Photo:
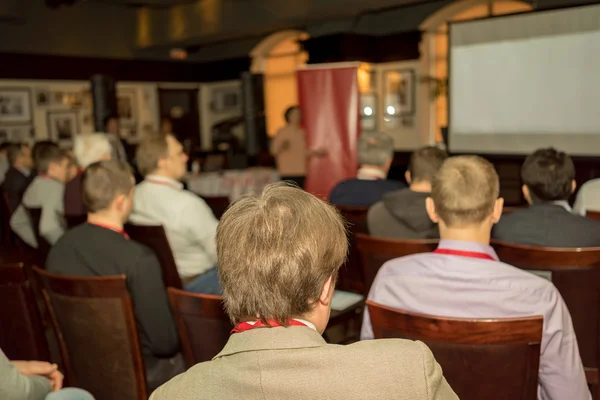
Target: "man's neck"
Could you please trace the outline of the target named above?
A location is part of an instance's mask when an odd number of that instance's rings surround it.
[[[88,223],[100,225],[105,225],[112,228],[123,230],[123,218],[115,213],[105,212],[99,212],[97,213],[89,213],[87,219]]]
[[[385,179],[387,176],[387,171],[380,166],[370,165],[361,165],[358,171],[357,175],[358,179]]]
[[[150,175],[168,179],[175,181],[179,181],[179,179],[177,178],[175,178],[166,172],[164,171],[156,170],[158,171],[153,171]]]
[[[410,190],[414,192],[427,193],[431,193],[431,183],[427,181],[419,181],[412,183],[410,186]]]
[[[491,229],[484,224],[477,226],[472,226],[461,228],[452,228],[440,226],[440,238],[443,239],[464,241],[480,243],[486,245],[490,245]]]

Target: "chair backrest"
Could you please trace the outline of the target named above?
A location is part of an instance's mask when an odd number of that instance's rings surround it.
[[[551,279],[563,298],[570,312],[588,382],[598,382],[598,377],[597,373],[598,363],[597,355],[600,350],[599,342],[600,336],[600,274],[600,248],[551,248],[511,244],[492,240],[492,245],[501,261],[524,270],[545,271],[551,272]]]
[[[502,214],[509,214],[513,212],[517,211],[523,208],[522,206],[505,206],[504,208],[503,206]]]
[[[187,366],[190,367],[200,362],[208,361],[215,357],[223,348],[229,338],[231,331],[233,327],[223,308],[222,298],[218,296],[192,293],[173,288],[168,288],[168,293]]]
[[[344,266],[340,269],[338,287],[343,290],[365,294],[365,278],[363,274],[362,262],[356,244],[356,234],[361,233],[368,234],[367,219],[368,207],[358,207],[336,206],[344,218],[349,224],[349,250],[348,257]]]
[[[455,319],[415,314],[393,309],[367,301],[370,316],[376,338],[401,338],[422,341],[429,346],[437,361],[442,367],[445,378],[461,400],[481,399],[492,400],[500,399],[527,400],[537,400],[539,359],[542,334],[543,320],[541,316],[517,319]]]
[[[397,258],[420,253],[426,253],[434,251],[439,243],[439,239],[420,239],[402,240],[373,237],[363,234],[356,234],[356,240],[357,246],[362,262],[363,272],[365,279],[365,293],[368,293],[379,270],[383,264],[390,260]]]
[[[23,263],[0,265],[0,304],[3,304],[0,308],[0,347],[9,359],[18,360],[31,360],[50,361],[47,339],[36,300]]]
[[[125,276],[81,278],[61,276],[46,272],[36,267],[34,272],[42,283],[42,292],[52,320],[64,365],[65,373],[70,385],[87,390],[98,400],[122,399],[127,400],[147,400],[147,393],[144,368],[137,327],[132,304],[127,288]]]
[[[166,233],[162,225],[138,225],[130,223],[125,225],[125,230],[132,239],[148,247],[154,251],[158,259],[161,266],[163,277],[163,281],[166,287],[174,287],[179,289],[183,288],[182,282],[178,272],[173,253],[167,238]]]
[[[201,197],[211,209],[216,219],[220,219],[225,212],[229,206],[230,202],[228,197],[223,196],[219,196],[209,197],[201,196]]]
[[[2,200],[0,203],[0,216],[2,223],[2,230],[3,240],[8,240],[11,236],[11,230],[9,222],[13,212],[9,202],[7,193],[1,187],[0,189],[2,196]]]
[[[36,239],[38,246],[36,250],[37,260],[38,265],[43,266],[45,265],[45,262],[50,251],[50,244],[41,236],[40,231],[40,224],[42,212],[42,208],[36,208],[24,207],[29,216],[30,223]]]
[[[84,214],[80,215],[64,215],[65,221],[66,219],[67,227],[70,229],[82,224],[86,222],[87,220],[87,214]]]
[[[600,211],[596,211],[588,210],[586,212],[586,217],[595,220],[600,220]]]

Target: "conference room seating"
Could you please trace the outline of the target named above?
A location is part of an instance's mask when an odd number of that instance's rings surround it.
[[[68,229],[71,229],[86,222],[87,220],[87,214],[83,214],[81,215],[65,215],[64,217],[66,221]]]
[[[161,266],[163,277],[163,281],[166,287],[173,287],[179,290],[183,288],[182,282],[178,272],[173,253],[171,249],[164,229],[162,225],[138,225],[130,223],[125,225],[125,230],[132,240],[134,240],[152,249],[155,253]]]
[[[0,265],[0,306],[0,348],[10,360],[29,360],[50,361],[50,355],[46,334],[39,309],[24,263]]]
[[[42,208],[34,208],[24,207],[28,215],[31,226],[38,245],[37,249],[35,249],[36,261],[36,265],[42,267],[44,266],[51,247],[47,240],[42,237],[40,233],[40,224],[42,212]]]
[[[502,214],[509,214],[525,207],[517,206],[505,206],[504,208],[503,206]]]
[[[188,368],[200,362],[209,361],[221,351],[228,340],[233,326],[224,310],[221,296],[192,293],[173,288],[168,288],[168,295],[179,335],[182,351]]]
[[[431,252],[435,250],[439,242],[439,239],[423,239],[403,240],[374,237],[360,233],[356,235],[356,243],[361,259],[365,281],[365,295],[367,295],[379,270],[383,264],[390,260],[401,257],[414,254]]]
[[[445,378],[461,400],[537,400],[539,360],[542,335],[543,318],[539,316],[516,319],[456,319],[416,314],[390,308],[367,301],[375,338],[401,338],[422,341],[428,345],[443,370]]]
[[[596,211],[588,210],[586,212],[586,217],[591,219],[600,221],[600,211]]]
[[[367,219],[368,207],[362,207],[336,206],[344,218],[349,224],[349,252],[346,263],[341,267],[338,280],[338,288],[344,290],[361,294],[365,294],[365,278],[363,274],[362,263],[358,251],[356,241],[356,235],[359,233],[368,234]]]
[[[206,203],[211,209],[216,219],[220,219],[227,209],[230,204],[229,198],[225,196],[221,196],[209,197],[200,196]]]
[[[600,248],[550,248],[511,244],[492,240],[492,244],[500,260],[521,269],[532,271],[538,271],[550,273],[550,279],[559,291],[565,302],[571,315],[588,384],[593,385],[598,385],[598,363],[600,348],[599,343],[600,333]]]
[[[34,272],[42,283],[42,292],[51,317],[63,363],[62,367],[69,385],[87,390],[98,400],[148,400],[144,367],[139,340],[139,336],[131,299],[128,292],[125,276],[83,278],[79,277],[69,277],[52,274],[35,267]]]
[[[2,224],[2,240],[3,244],[7,244],[11,246],[15,244],[15,239],[16,235],[12,231],[10,224],[10,219],[14,210],[12,210],[7,194],[4,190],[0,189],[2,196],[2,200],[0,203],[0,217]]]

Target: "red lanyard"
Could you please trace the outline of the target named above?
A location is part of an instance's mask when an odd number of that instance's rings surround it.
[[[124,237],[129,240],[130,238],[128,234],[122,229],[120,229],[104,224],[96,223],[92,223],[88,222],[88,224],[97,226],[103,228],[111,230],[120,234]]]
[[[449,255],[453,255],[471,258],[483,259],[495,261],[495,258],[486,253],[480,252],[464,251],[460,250],[444,249],[439,248],[433,251],[435,252],[433,253]]]
[[[163,181],[159,180],[155,180],[150,178],[151,179],[145,179],[147,182],[160,185],[168,186],[174,188],[179,189],[179,187],[175,184],[171,182]]]
[[[51,180],[52,179],[49,175],[42,173],[38,174],[38,176],[42,178],[47,180]]]
[[[265,324],[261,321],[256,322],[255,324],[251,324],[247,322],[242,322],[237,324],[231,332],[231,334],[240,333],[257,328],[272,327],[279,327],[284,326],[274,321],[270,320]],[[306,324],[296,320],[291,319],[287,321],[287,326],[307,326]]]

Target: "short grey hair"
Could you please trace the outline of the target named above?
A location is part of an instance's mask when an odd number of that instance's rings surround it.
[[[393,139],[387,134],[379,132],[366,132],[361,134],[358,145],[358,159],[359,165],[365,165],[384,166],[387,161],[393,156],[394,148]]]
[[[81,168],[85,168],[91,164],[101,160],[105,155],[111,155],[112,151],[111,145],[105,133],[93,133],[91,134],[82,134],[75,136],[73,152],[78,164]]]

